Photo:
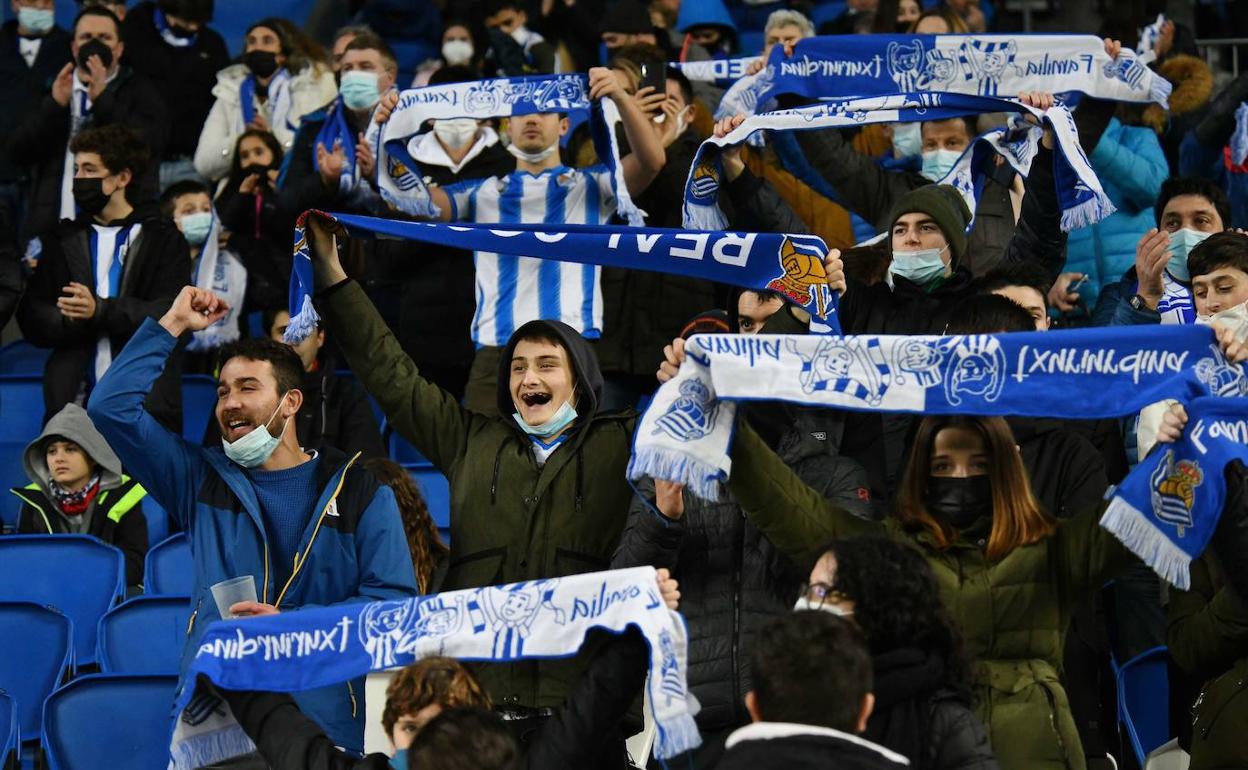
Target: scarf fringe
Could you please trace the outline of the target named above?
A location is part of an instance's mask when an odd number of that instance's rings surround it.
[[[176,738],[172,747],[170,766],[171,770],[192,770],[256,751],[256,746],[239,725],[233,725],[209,732],[188,736],[180,740]]]
[[[193,352],[211,351],[238,339],[240,334],[237,324],[229,324],[224,320],[199,332],[194,333],[191,340],[187,346],[187,350]]]
[[[1165,109],[1169,109],[1168,101],[1173,89],[1173,85],[1162,76],[1156,74],[1153,78],[1150,90],[1150,99]]]
[[[1248,156],[1248,102],[1240,104],[1235,113],[1235,128],[1229,143],[1231,151],[1231,160],[1234,165],[1242,165]]]
[[[728,223],[722,212],[717,205],[703,205],[686,203],[683,221],[684,229],[691,229],[721,231],[728,229]]]
[[[315,333],[320,318],[315,310],[310,296],[305,295],[302,299],[302,304],[297,314],[291,317],[285,336],[287,342],[298,342]]]
[[[1190,589],[1190,556],[1177,546],[1148,520],[1145,514],[1121,498],[1115,498],[1109,505],[1099,525],[1115,536],[1129,550],[1137,556],[1163,578],[1179,589],[1186,590]]]
[[[695,749],[701,745],[701,739],[694,717],[687,713],[667,718],[661,723],[655,714],[658,727],[653,752],[654,757],[659,760],[671,759],[681,754]]]
[[[717,501],[722,500],[723,475],[717,468],[692,456],[666,448],[654,447],[635,447],[628,471],[628,478],[636,479],[645,476],[668,480],[685,485],[693,493],[704,500]]]
[[[1088,199],[1063,210],[1061,218],[1060,227],[1063,232],[1069,232],[1075,229],[1086,227],[1097,223],[1115,212],[1116,208],[1107,196],[1103,194],[1097,194]]]

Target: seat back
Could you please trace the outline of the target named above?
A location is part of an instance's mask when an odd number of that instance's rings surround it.
[[[170,518],[165,509],[149,494],[142,499],[142,507],[146,522],[148,537],[148,549],[169,537],[170,525]]]
[[[140,596],[129,600],[111,610],[99,621],[97,659],[103,673],[152,674],[177,674],[180,669],[180,659],[191,609],[189,596]]]
[[[18,340],[0,348],[0,374],[6,375],[12,374],[41,376],[51,352],[50,348],[39,348],[23,340]]]
[[[136,770],[165,770],[169,764],[173,706],[177,676],[109,674],[92,674],[75,679],[48,697],[43,710],[43,739],[48,770],[74,770],[91,767]]]
[[[6,768],[15,767],[20,754],[21,740],[21,735],[16,705],[13,699],[4,691],[0,689],[0,767]]]
[[[422,453],[403,437],[395,431],[391,431],[388,441],[388,454],[395,462],[405,467],[430,466],[430,462]]]
[[[450,521],[450,499],[449,482],[441,472],[431,466],[418,465],[416,466],[405,466],[420,489],[435,524],[438,528],[448,528]]]
[[[184,533],[178,533],[151,547],[146,557],[144,589],[147,594],[178,596],[190,596],[194,586],[194,567],[188,540]]]
[[[38,739],[43,701],[68,675],[73,663],[73,624],[67,616],[52,608],[29,602],[0,602],[0,687],[14,703],[17,728],[26,740]]]
[[[75,664],[94,664],[98,621],[124,594],[124,559],[120,550],[88,535],[12,535],[0,539],[0,601],[29,601],[53,607],[73,620]]]
[[[217,400],[217,381],[208,375],[185,375],[182,379],[183,423],[182,436],[190,442],[198,446],[203,440],[208,420],[214,411]]]
[[[28,483],[22,462],[22,455],[27,444],[40,434],[45,410],[42,387],[42,375],[0,375],[0,484],[4,484],[6,497],[13,498],[0,503],[0,507],[16,505],[20,509],[20,502],[7,493],[7,487]]]
[[[1121,721],[1140,767],[1144,766],[1147,755],[1171,739],[1169,717],[1168,651],[1163,645],[1144,652],[1116,668],[1119,712]]]

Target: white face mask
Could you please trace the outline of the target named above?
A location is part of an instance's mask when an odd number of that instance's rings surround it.
[[[920,154],[922,141],[921,134],[921,125],[918,121],[909,123],[898,123],[893,125],[893,137],[892,141],[895,157],[902,158]]]
[[[1210,325],[1216,321],[1227,327],[1237,330],[1237,335],[1242,326],[1248,325],[1248,301],[1210,315],[1197,315],[1196,324]]]
[[[941,257],[948,245],[944,247],[912,251],[902,251],[894,250],[892,262],[888,269],[889,274],[901,277],[921,286],[926,286],[944,274],[947,267]]]
[[[964,152],[955,150],[940,149],[922,152],[922,164],[921,175],[934,182],[941,180],[951,172]]]
[[[793,612],[808,610],[824,611],[836,616],[845,617],[853,614],[852,611],[847,611],[838,605],[826,602],[821,605],[816,605],[810,601],[807,597],[803,596],[798,599],[793,608]]]
[[[538,152],[526,152],[517,147],[514,142],[507,146],[508,152],[518,159],[533,164],[542,163],[558,151],[559,147],[558,142]]]
[[[457,118],[435,120],[433,130],[438,139],[449,148],[456,150],[460,149],[472,142],[476,135],[478,128],[477,120],[470,118]]]
[[[450,40],[444,43],[441,50],[444,61],[449,65],[454,66],[466,65],[471,61],[474,54],[474,48],[470,41],[459,39],[454,40]]]
[[[560,432],[574,421],[579,414],[569,401],[565,401],[552,417],[544,423],[534,426],[525,421],[518,411],[513,414],[513,418],[522,430],[527,434],[541,438],[548,438]]]
[[[284,393],[275,410],[266,423],[258,426],[234,442],[222,439],[223,450],[229,459],[245,468],[253,468],[265,463],[278,446],[285,427],[285,422],[277,436],[270,435],[268,425],[277,415],[285,399]]]
[[[519,45],[523,46],[527,43],[530,33],[525,26],[518,26],[509,34]]]

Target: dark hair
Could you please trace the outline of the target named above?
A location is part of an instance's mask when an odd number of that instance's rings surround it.
[[[922,121],[920,124],[920,137],[922,134],[922,126],[930,123],[941,122],[945,122],[953,120],[961,120],[969,138],[974,139],[978,133],[977,117],[972,115],[965,116],[957,116],[950,118],[940,118]]]
[[[214,0],[159,0],[158,4],[162,12],[176,16],[183,19],[204,24],[211,22],[214,15]]]
[[[442,712],[417,733],[408,750],[408,768],[423,770],[512,770],[518,766],[518,750],[514,739],[502,719],[493,712],[477,708],[459,708]]]
[[[304,372],[301,360],[292,347],[265,337],[246,337],[223,345],[218,358],[222,369],[232,358],[239,357],[247,360],[267,362],[271,365],[279,395],[301,388]]]
[[[73,23],[70,28],[71,36],[75,35],[78,23],[84,18],[88,16],[98,16],[106,18],[110,20],[114,23],[118,40],[124,42],[124,36],[121,21],[113,11],[106,7],[98,5],[85,5],[75,17]]]
[[[677,69],[669,68],[666,73],[666,79],[677,82],[681,94],[687,106],[694,105],[694,96],[691,83],[686,75]]]
[[[1004,332],[1035,331],[1036,327],[1034,319],[1024,308],[1009,298],[994,294],[980,294],[966,298],[956,306],[951,315],[945,330],[945,334],[991,334]]]
[[[1248,235],[1233,231],[1223,231],[1211,235],[1192,249],[1188,257],[1188,267],[1191,278],[1209,274],[1218,269],[1228,267],[1237,269],[1248,274]]]
[[[506,10],[512,10],[518,13],[525,11],[523,3],[518,0],[486,0],[482,5],[482,15],[488,18]]]
[[[137,182],[146,170],[150,155],[147,144],[133,129],[121,124],[111,124],[103,126],[86,128],[77,133],[70,141],[69,148],[72,153],[89,152],[98,154],[103,164],[111,174],[118,174],[124,170],[130,170],[132,178],[132,187],[137,187]]]
[[[352,40],[343,51],[364,50],[373,50],[377,51],[384,63],[396,74],[398,69],[397,58],[388,44],[378,35],[372,32],[359,32]]]
[[[1163,182],[1154,207],[1156,225],[1160,228],[1163,214],[1166,206],[1172,198],[1187,195],[1202,196],[1213,205],[1221,220],[1223,229],[1231,226],[1231,213],[1229,201],[1221,186],[1214,182],[1203,178],[1191,177],[1170,177]]]
[[[282,19],[275,17],[266,17],[254,22],[247,27],[244,34],[244,40],[254,29],[262,27],[273,31],[279,40],[281,53],[285,56],[289,57],[292,53],[291,48],[291,42],[287,34],[287,29]]]
[[[856,733],[864,697],[872,690],[873,667],[866,643],[857,627],[846,620],[822,611],[809,610],[783,614],[766,625],[755,637],[752,655],[753,690],[759,715],[768,722],[785,722],[826,727],[852,734]]]
[[[944,678],[941,685],[955,691],[969,705],[972,699],[969,659],[966,655],[961,635],[942,599],[940,586],[926,557],[911,546],[887,537],[867,536],[833,541],[825,547],[819,557],[832,553],[837,562],[833,588],[854,602],[853,618],[865,635],[872,654],[877,655],[904,648],[917,648],[936,655],[944,664]]]
[[[380,482],[391,488],[395,496],[417,579],[418,588],[421,594],[429,593],[438,562],[447,556],[449,548],[442,540],[420,490],[411,476],[403,467],[389,458],[375,457],[364,461],[364,467],[375,475]]]
[[[468,67],[463,65],[445,65],[434,71],[427,82],[431,86],[458,83],[471,82],[479,79],[478,74]]]
[[[207,185],[195,179],[185,179],[173,183],[162,192],[160,199],[160,212],[163,218],[173,219],[177,199],[185,195],[200,194],[208,195],[211,201],[211,190]]]
[[[243,172],[241,164],[240,151],[241,143],[247,138],[257,138],[261,140],[273,155],[273,162],[271,168],[276,169],[281,167],[284,153],[280,142],[270,131],[259,129],[249,129],[240,134],[235,143],[230,173],[230,181],[226,187],[231,191],[236,191],[243,180]]]
[[[1033,289],[1041,295],[1046,309],[1048,308],[1048,293],[1052,287],[1053,281],[1046,270],[1035,262],[1021,262],[1017,263],[1002,263],[990,270],[978,284],[978,293],[987,294],[1009,287],[1024,287]]]

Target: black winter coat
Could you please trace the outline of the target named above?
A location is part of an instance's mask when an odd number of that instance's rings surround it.
[[[685,512],[680,520],[667,519],[656,511],[652,484],[648,479],[637,487],[642,496],[635,497],[621,542],[612,560],[612,568],[646,565],[670,568],[681,584],[683,614],[688,628],[688,685],[702,707],[696,722],[706,731],[738,727],[750,721],[742,700],[751,687],[749,657],[755,637],[770,620],[790,612],[806,574],[802,568],[779,551],[745,516],[731,496],[716,504],[685,494]],[[778,455],[810,486],[842,506],[867,514],[865,476],[855,462],[837,456],[831,435],[837,415],[827,410],[780,407],[767,422],[783,421],[786,429],[777,442]]]
[[[229,52],[222,37],[215,31],[205,26],[200,28],[192,45],[180,48],[166,44],[156,27],[154,19],[156,4],[144,1],[128,11],[123,24],[123,32],[126,45],[123,62],[150,79],[162,98],[169,125],[169,140],[160,158],[193,157],[204,122],[214,101],[212,93],[218,71],[230,64]]]
[[[70,108],[57,103],[48,92],[37,104],[31,107],[9,137],[8,149],[12,159],[33,166],[34,176],[27,201],[28,209],[22,232],[25,238],[41,236],[51,231],[60,219],[61,187],[66,150],[70,139]],[[164,104],[159,92],[148,78],[123,65],[95,102],[84,128],[120,124],[135,130],[144,141],[154,159],[162,158],[169,138],[169,127]],[[131,183],[130,203],[137,207],[146,202],[155,202],[159,194],[159,162],[150,162],[146,171],[136,183]]]
[[[291,237],[294,221],[278,206],[278,193],[268,186],[258,194],[242,194],[237,191],[241,181],[231,179],[217,198],[216,206],[223,225],[230,232],[229,245],[239,256],[247,270],[246,311],[267,310],[286,307],[289,290],[289,280],[293,261],[291,245]]]
[[[12,230],[8,222],[7,212],[0,208],[0,330],[5,326],[16,311],[24,286],[24,277]]]
[[[24,337],[34,345],[53,349],[44,371],[45,422],[66,404],[75,401],[92,365],[98,337],[108,335],[113,357],[119,355],[125,344],[146,318],[160,318],[183,287],[189,283],[191,267],[188,244],[172,222],[158,217],[147,217],[137,209],[129,219],[111,224],[142,223],[142,227],[125,258],[120,288],[113,299],[96,299],[97,311],[91,320],[71,320],[62,315],[56,304],[64,286],[74,281],[94,288],[94,267],[90,246],[91,225],[83,221],[64,221],[44,241],[43,252],[16,313]],[[144,402],[147,410],[167,428],[181,434],[181,409],[180,356],[174,355]]]
[[[1008,417],[1007,421],[1013,433],[1029,476],[1033,494],[1050,514],[1060,519],[1065,519],[1096,507],[1109,485],[1103,455],[1083,434],[1068,428],[1063,420],[1044,418]]]
[[[0,141],[6,142],[19,122],[38,105],[40,98],[49,91],[52,82],[71,57],[69,33],[57,26],[44,35],[32,67],[28,66],[20,52],[17,20],[9,20],[0,27]],[[26,176],[26,163],[21,158],[12,156],[6,149],[0,153],[0,180],[16,180]]]

